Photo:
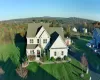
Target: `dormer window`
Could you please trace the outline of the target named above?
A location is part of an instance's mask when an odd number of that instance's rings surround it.
[[[30,39],[30,43],[33,43],[34,42],[33,39]]]

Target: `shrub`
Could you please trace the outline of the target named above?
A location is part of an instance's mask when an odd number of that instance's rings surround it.
[[[23,78],[27,77],[28,73],[28,70],[26,68],[22,68],[22,66],[19,66],[16,70],[16,72],[19,76]]]
[[[55,58],[53,57],[52,56],[50,60],[52,61],[55,61]]]
[[[50,61],[50,56],[48,52],[46,56],[48,61],[49,59]]]
[[[71,62],[72,60],[72,59],[68,57],[68,61]]]
[[[68,60],[68,57],[66,56],[65,55],[63,59],[65,60]]]
[[[55,59],[58,61],[60,61],[63,60],[59,57]]]
[[[41,53],[41,57],[45,56],[44,55],[44,53]]]
[[[44,56],[39,59],[43,62],[48,60],[47,59],[47,58],[44,54]]]
[[[29,55],[28,58],[31,62],[32,61],[36,59],[36,56],[34,55]]]

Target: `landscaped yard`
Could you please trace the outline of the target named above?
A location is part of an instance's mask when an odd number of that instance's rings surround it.
[[[66,61],[66,63],[52,64],[47,64],[39,65],[35,63],[32,63],[32,61],[28,67],[27,67],[30,71],[34,72],[33,78],[36,80],[42,80],[40,79],[45,80],[83,80],[83,79],[80,78],[80,73],[81,75],[82,71],[80,64],[77,60],[74,59],[73,58],[71,63],[67,63]],[[90,79],[89,78],[89,73],[88,76],[85,72],[84,74],[85,74],[84,80],[86,80]]]
[[[24,79],[25,80],[34,80],[32,79],[37,80],[84,80],[80,78],[80,74],[82,73],[82,70],[79,62],[74,59],[73,58],[71,63],[66,63],[68,62],[64,63],[54,64],[50,64],[40,65],[36,63],[33,63],[33,62],[29,64],[29,66],[27,68],[29,71],[27,78],[28,79]],[[4,79],[6,80],[24,80],[16,74],[16,71],[15,70],[17,66],[15,65],[18,64],[19,64],[20,54],[21,51],[22,53],[23,49],[16,48],[16,45],[14,44],[6,44],[4,45],[0,45],[0,65],[4,71],[6,73],[3,76]],[[87,80],[89,79],[89,75],[86,75],[86,73],[84,78]],[[23,48],[23,46],[20,42],[18,45],[22,48]],[[2,62],[3,61],[5,62]]]
[[[86,46],[86,43],[89,43],[87,42],[93,38],[90,37],[82,37],[79,39],[74,39],[74,45],[73,46],[76,50],[77,54],[83,55],[81,54],[85,53],[86,56],[90,65],[93,65],[91,66],[95,68],[99,65],[100,67],[100,57],[95,54],[90,48]],[[100,68],[98,71],[100,72]]]

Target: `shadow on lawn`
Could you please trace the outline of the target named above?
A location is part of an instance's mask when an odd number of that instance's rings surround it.
[[[0,80],[21,80],[21,76],[20,78],[16,73],[15,68],[16,70],[16,65],[14,65],[12,61],[10,60],[12,59],[9,59],[5,62],[0,61],[0,66],[3,70],[4,72],[3,76],[2,74]]]
[[[15,39],[14,40],[16,47],[18,47],[20,50],[20,62],[21,64],[23,60],[22,60],[26,55],[26,42],[27,44],[26,39],[26,33],[24,37],[22,37],[19,33],[15,35]]]
[[[5,62],[0,61],[0,66],[3,70],[5,73],[2,75],[0,75],[0,80],[57,80],[57,79],[43,69],[39,66],[38,65],[38,69],[35,73],[31,71],[29,71],[26,79],[24,79],[19,76],[18,75],[15,70],[17,66],[13,64],[13,62],[9,59]]]
[[[82,55],[80,55],[71,51],[69,51],[69,55],[74,58],[78,60],[79,61],[81,61],[81,59],[80,59]],[[88,61],[89,68],[90,70],[96,73],[99,73],[100,75],[100,72],[90,64],[89,63]]]
[[[34,73],[30,71],[29,72],[28,76],[26,80],[34,80],[32,79],[37,80],[58,80],[50,74],[40,67],[38,67],[38,70]]]
[[[71,63],[70,64],[81,71],[82,71],[82,69]],[[84,73],[87,71],[83,70]]]

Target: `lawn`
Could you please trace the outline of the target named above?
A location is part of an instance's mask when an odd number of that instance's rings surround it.
[[[88,75],[84,73],[85,75],[84,79],[81,79],[80,76],[81,72],[82,74],[82,70],[79,62],[76,60],[72,58],[72,62],[71,63],[67,63],[66,61],[66,63],[52,64],[38,65],[35,63],[30,63],[30,65],[28,67],[29,70],[35,73],[34,74],[32,77],[35,79],[33,80],[88,80],[89,78],[89,73]]]
[[[9,58],[14,62],[12,63],[19,64],[19,60],[20,54],[19,48],[16,48],[15,44],[0,44],[0,61],[4,61],[5,63]]]
[[[36,63],[31,62],[27,68],[29,71],[27,78],[28,79],[23,79],[26,80],[34,80],[32,79],[37,80],[84,80],[82,79],[81,79],[79,75],[81,74],[82,70],[80,64],[77,60],[73,59],[72,58],[72,63],[66,63],[68,62],[64,63],[56,64],[40,65]],[[3,76],[4,80],[23,80],[22,78],[21,78],[17,75],[15,70],[17,66],[19,63],[20,57],[20,53],[23,52],[24,52],[24,48],[22,43],[18,43],[18,45],[17,43],[18,49],[15,44],[8,44],[2,45],[1,43],[0,48],[0,65],[4,71],[6,73]],[[87,80],[89,79],[89,75],[86,75],[86,73],[84,78]]]
[[[3,76],[4,80],[23,80],[17,75],[15,70],[17,66],[18,66],[20,62],[18,61],[20,61],[20,57],[22,53],[21,53],[23,50],[22,48],[21,51],[19,46],[21,46],[23,48],[23,43],[18,43],[17,46],[18,44],[17,48],[16,45],[11,43],[7,44],[0,44],[0,68],[1,66],[5,73]]]
[[[100,57],[97,56],[90,48],[86,46],[86,43],[89,43],[87,42],[93,38],[89,37],[82,37],[79,39],[74,39],[74,43],[73,47],[76,49],[77,53],[78,54],[82,55],[84,52],[87,58],[90,65],[91,63],[92,67],[96,68],[99,64],[100,67]],[[98,70],[99,72],[100,70],[100,69]]]

